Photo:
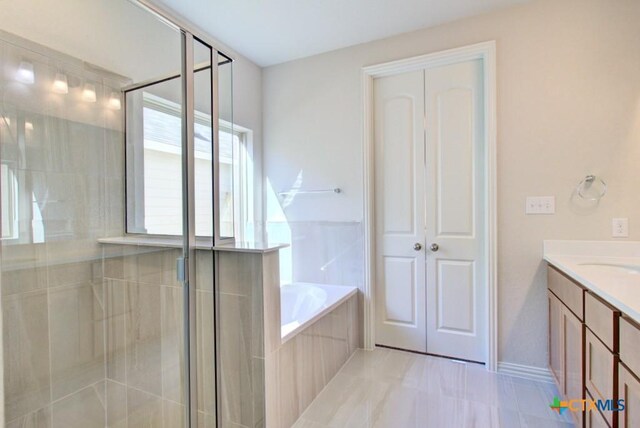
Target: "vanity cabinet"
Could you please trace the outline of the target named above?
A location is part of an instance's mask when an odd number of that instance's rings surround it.
[[[548,270],[548,287],[551,292],[557,296],[559,300],[581,320],[584,318],[584,289],[579,285],[555,268],[550,266]]]
[[[624,400],[625,410],[613,411],[593,409],[585,412],[572,412],[577,427],[630,428],[640,427],[640,325],[588,288],[569,278],[550,264],[548,270],[549,334],[549,366],[563,399],[583,399],[610,403],[613,408],[617,408],[618,400]]]
[[[584,398],[583,375],[584,360],[583,345],[583,339],[584,331],[582,323],[572,312],[565,308],[563,312],[562,325],[562,330],[564,334],[564,345],[565,379],[564,396],[571,398]],[[582,426],[583,412],[571,412],[578,427]]]
[[[636,374],[640,374],[640,326],[634,323],[625,317],[621,317],[619,325],[620,343],[620,359],[630,370]]]
[[[585,341],[585,390],[593,400],[617,400],[618,356],[619,350],[618,333],[620,312],[588,290],[585,294],[585,324],[586,328]],[[610,427],[616,426],[617,412],[607,411],[600,413]],[[597,413],[593,411],[589,413]]]
[[[564,346],[562,344],[562,329],[560,328],[563,309],[561,301],[551,292],[548,292],[549,320],[549,364],[551,372],[557,384],[560,391],[564,393],[564,384],[563,361]]]
[[[625,318],[620,318],[620,362],[618,365],[618,397],[624,400],[625,407],[625,411],[619,413],[618,426],[621,428],[630,428],[640,427],[640,326]]]
[[[616,362],[614,354],[587,328],[585,339],[585,387],[588,394],[593,400],[608,400],[614,398],[614,383]],[[614,412],[607,411],[603,416],[609,426],[613,426]],[[588,413],[598,413],[594,410]]]
[[[640,380],[622,364],[619,364],[619,369],[618,394],[619,398],[624,400],[625,406],[625,411],[619,413],[618,426],[621,428],[631,428],[640,427]]]
[[[610,428],[611,426],[606,420],[604,416],[598,411],[588,411],[584,413],[585,428]],[[592,399],[594,398],[587,394],[587,398]],[[577,427],[581,427],[581,425],[576,425]]]
[[[583,361],[584,357],[583,346],[584,341],[583,312],[583,289],[571,281],[555,269],[550,268],[548,272],[548,279],[549,289],[548,293],[549,307],[549,365],[563,399],[579,399],[584,398],[583,372]],[[571,412],[577,427],[583,427],[583,412]]]

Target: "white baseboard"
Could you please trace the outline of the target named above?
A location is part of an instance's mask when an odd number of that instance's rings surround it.
[[[554,383],[554,380],[550,371],[548,368],[544,368],[524,365],[506,362],[498,362],[498,373],[538,381],[550,383]]]

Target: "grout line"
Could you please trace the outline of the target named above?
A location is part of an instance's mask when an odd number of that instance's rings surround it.
[[[130,312],[127,304],[128,300],[127,298],[129,291],[130,282],[126,280],[123,280],[122,289],[123,290],[122,297],[122,302],[120,302],[123,306],[123,329],[124,351],[124,378],[126,383],[128,384],[128,345],[127,317]],[[128,427],[129,421],[129,401],[128,387],[125,383],[125,422]],[[123,258],[122,260],[123,276],[125,267]]]
[[[145,394],[155,398],[183,406],[184,406],[184,403],[181,403],[172,399],[162,397],[162,396],[146,391],[142,389],[131,386],[129,386],[126,384],[116,380],[110,379],[106,379],[107,382],[111,382],[115,384],[117,384],[124,387],[129,390],[131,390]]]
[[[47,325],[48,347],[49,383],[49,400],[50,412],[49,416],[50,422],[50,426],[54,428],[53,412],[54,414],[53,407],[54,404],[53,399],[53,379],[52,356],[51,324],[50,292],[49,263],[49,245],[45,245],[46,274],[46,294],[47,316]]]
[[[102,379],[87,385],[81,387],[74,391],[52,401],[51,404],[52,405],[59,403],[84,390],[86,389],[93,388],[98,384],[105,381],[106,380]]]
[[[103,322],[103,333],[104,365],[104,423],[106,428],[109,424],[108,417],[108,409],[109,403],[108,394],[107,375],[109,354],[108,339],[108,322],[110,318],[108,315],[107,294],[107,282],[105,278],[105,250],[103,246],[102,251],[102,257],[101,261],[102,265],[102,292]]]
[[[162,289],[159,289],[160,297],[160,305],[159,309],[160,319],[160,323],[159,327],[160,335],[159,339],[160,345],[160,394],[163,398],[165,394],[164,389],[164,361],[165,355],[163,343],[165,341],[164,332],[164,323],[165,325],[164,313],[167,305],[166,300],[166,291]],[[160,402],[161,407],[160,412],[162,416],[161,426],[165,426],[166,415],[165,414],[165,406],[161,397]]]

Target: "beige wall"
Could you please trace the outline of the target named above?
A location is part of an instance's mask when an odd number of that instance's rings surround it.
[[[284,209],[289,221],[362,221],[362,144],[361,67],[489,40],[497,41],[498,107],[499,360],[540,367],[547,365],[547,314],[542,243],[544,239],[610,239],[612,217],[630,217],[631,239],[640,239],[640,173],[637,167],[640,162],[640,3],[636,0],[541,0],[436,27],[266,68],[263,72],[263,118],[265,138],[265,173],[275,189],[292,185],[301,170],[311,184],[335,183],[346,190],[341,198],[313,202],[295,201]],[[587,173],[599,174],[609,183],[609,193],[598,206],[588,210],[571,200],[572,190]],[[556,195],[556,214],[552,216],[524,216],[525,196]]]

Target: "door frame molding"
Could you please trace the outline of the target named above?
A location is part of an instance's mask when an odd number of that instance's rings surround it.
[[[363,127],[364,237],[365,265],[363,290],[364,296],[364,349],[373,349],[375,345],[375,184],[373,83],[374,79],[406,72],[415,71],[477,59],[483,59],[485,106],[485,138],[484,159],[486,164],[484,192],[487,211],[485,223],[486,278],[487,284],[485,298],[487,314],[486,368],[491,371],[496,371],[498,367],[497,270],[497,174],[496,137],[497,132],[496,95],[496,43],[494,40],[471,45],[394,61],[363,67],[361,73],[363,99]]]

